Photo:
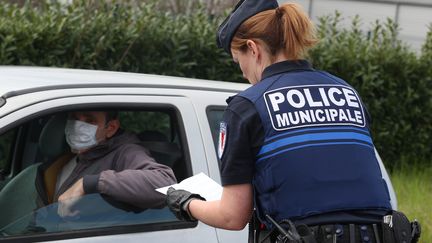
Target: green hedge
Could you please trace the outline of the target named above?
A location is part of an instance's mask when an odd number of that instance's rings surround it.
[[[430,165],[432,142],[432,68],[432,32],[430,31],[422,52],[419,56],[405,44],[400,41],[397,36],[398,28],[391,19],[384,23],[376,22],[368,33],[361,31],[359,18],[355,18],[350,29],[339,29],[340,16],[337,12],[335,15],[322,18],[318,24],[318,31],[321,41],[315,49],[311,51],[311,57],[316,67],[337,75],[346,80],[358,90],[372,117],[372,130],[377,147],[386,163],[390,166],[399,166],[398,163],[419,164]]]
[[[228,55],[216,48],[215,37],[215,29],[221,18],[207,16],[199,9],[189,16],[174,16],[159,10],[152,4],[132,5],[112,5],[102,4],[96,7],[84,1],[75,1],[74,5],[64,6],[53,3],[43,3],[38,9],[27,6],[20,8],[10,5],[0,4],[0,65],[20,65],[51,66],[149,73],[239,82],[243,82],[239,68],[233,63]],[[336,15],[323,18],[316,26],[321,40],[317,47],[312,50],[310,57],[315,67],[340,76],[357,88],[373,118],[372,131],[378,148],[387,166],[394,166],[399,163],[429,164],[432,156],[431,148],[432,144],[432,102],[431,98],[432,82],[432,36],[431,31],[420,56],[397,39],[397,27],[390,21],[383,23],[376,23],[370,32],[361,32],[359,19],[354,20],[351,28],[345,30],[338,27],[340,15]]]
[[[51,66],[136,72],[226,80],[239,80],[240,75],[236,67],[228,60],[226,55],[216,48],[214,32],[214,21],[210,21],[201,11],[197,11],[191,16],[173,16],[157,10],[154,4],[143,4],[139,6],[121,5],[109,5],[105,4],[96,8],[85,1],[81,1],[67,7],[57,4],[44,4],[38,9],[27,6],[20,9],[14,6],[0,5],[0,64]]]

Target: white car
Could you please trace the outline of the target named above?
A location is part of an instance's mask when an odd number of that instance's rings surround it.
[[[240,231],[229,231],[212,228],[202,223],[184,222],[177,220],[167,208],[146,210],[142,212],[134,212],[120,209],[98,194],[91,194],[82,198],[77,206],[80,212],[80,217],[65,219],[57,215],[57,203],[51,204],[44,208],[35,209],[35,176],[39,165],[53,159],[66,150],[63,134],[65,114],[70,111],[79,110],[120,110],[120,117],[123,128],[138,133],[153,155],[159,162],[167,164],[172,167],[179,181],[198,173],[203,172],[219,183],[220,178],[216,148],[220,122],[225,107],[227,98],[250,86],[245,84],[201,80],[162,76],[102,71],[77,70],[54,68],[0,67],[0,241],[28,242],[39,241],[58,241],[62,240],[74,242],[92,241],[103,242],[209,242],[247,242],[247,229]],[[392,198],[393,207],[397,208],[394,192],[385,170],[380,161]]]

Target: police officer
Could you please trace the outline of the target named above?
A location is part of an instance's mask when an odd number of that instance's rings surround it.
[[[313,69],[310,63],[304,59],[308,49],[316,43],[313,26],[310,20],[297,4],[289,3],[279,6],[275,0],[242,0],[218,29],[217,42],[239,65],[243,75],[253,86],[230,99],[221,124],[221,134],[219,144],[220,169],[223,191],[221,200],[208,202],[199,195],[182,190],[168,189],[167,204],[178,218],[191,221],[198,220],[215,227],[234,230],[243,229],[251,218],[255,207],[257,227],[270,234],[260,234],[260,240],[287,242],[383,242],[381,225],[382,219],[391,209],[390,198],[386,183],[383,179],[375,153],[365,108],[357,92],[345,81],[328,73]]]

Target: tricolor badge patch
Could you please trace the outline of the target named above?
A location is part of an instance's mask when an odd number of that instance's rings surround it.
[[[221,122],[220,125],[219,142],[218,149],[218,153],[219,159],[221,159],[223,154],[226,143],[227,131],[227,124],[225,122]]]

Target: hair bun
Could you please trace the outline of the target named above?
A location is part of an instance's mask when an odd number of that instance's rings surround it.
[[[276,17],[280,19],[281,17],[282,19],[283,13],[283,12],[280,7],[278,7],[275,9],[275,13]]]

